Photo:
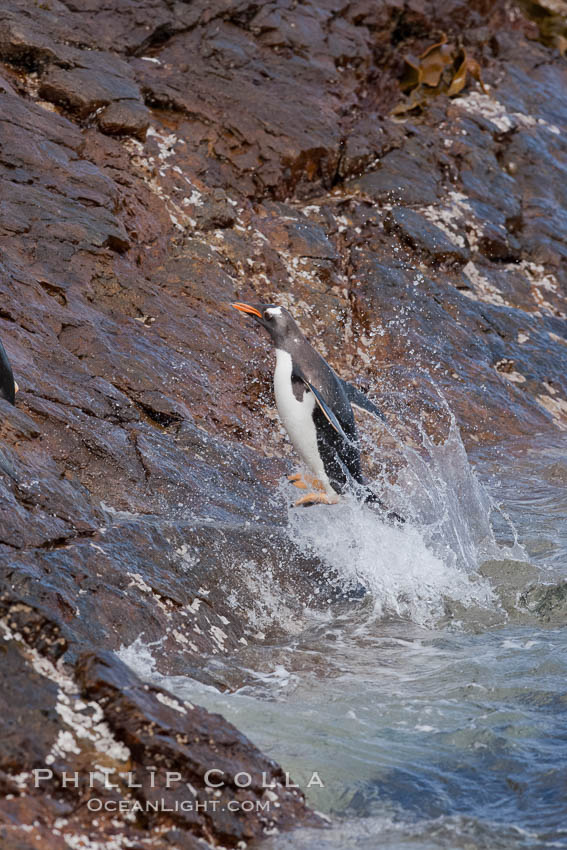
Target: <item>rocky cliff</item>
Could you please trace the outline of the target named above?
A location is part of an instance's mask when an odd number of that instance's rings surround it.
[[[87,835],[112,847],[235,846],[268,830],[316,820],[297,791],[286,789],[282,771],[225,721],[141,683],[112,653],[140,637],[156,643],[160,667],[225,687],[237,685],[203,672],[203,657],[224,656],[259,638],[248,617],[255,600],[246,565],[262,564],[294,610],[314,600],[312,579],[322,568],[284,542],[285,508],[272,494],[291,461],[272,406],[268,341],[227,306],[232,299],[278,302],[290,308],[313,343],[343,377],[370,391],[410,439],[419,420],[442,430],[445,394],[469,445],[550,429],[567,429],[567,83],[564,21],[540,4],[414,0],[294,2],[112,0],[102,6],[83,0],[10,0],[0,11],[0,333],[20,388],[15,408],[0,399],[0,606],[3,618],[0,834],[3,848],[80,847]],[[205,800],[205,767],[247,771],[255,778],[246,797],[263,800],[262,772],[277,784],[271,813],[148,812],[130,819],[88,812],[84,770],[100,770],[131,772],[142,787],[102,790],[105,800],[127,795],[145,802],[165,793],[165,771],[178,771]],[[81,773],[78,786],[60,787],[62,771]],[[49,768],[53,776],[34,788],[32,769]],[[242,793],[231,783],[220,797]]]

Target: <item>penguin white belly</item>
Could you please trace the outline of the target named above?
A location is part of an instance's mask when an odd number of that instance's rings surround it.
[[[283,424],[297,453],[316,478],[320,479],[329,494],[335,493],[326,474],[323,463],[318,450],[316,429],[313,419],[313,413],[316,403],[314,396],[310,391],[305,391],[301,402],[294,396],[292,385],[292,358],[287,352],[276,348],[276,367],[274,375],[274,390],[278,413]]]

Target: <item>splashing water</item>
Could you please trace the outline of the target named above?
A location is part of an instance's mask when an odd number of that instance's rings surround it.
[[[347,586],[363,585],[374,599],[374,615],[380,617],[391,614],[408,618],[419,624],[432,623],[442,615],[444,598],[457,600],[466,606],[473,604],[487,606],[494,604],[494,597],[488,582],[480,578],[476,572],[481,563],[490,558],[524,560],[526,555],[517,540],[516,531],[505,516],[515,542],[511,548],[497,544],[491,517],[500,510],[476,476],[470,464],[454,416],[443,400],[450,424],[446,439],[438,444],[421,429],[421,451],[402,444],[392,428],[387,429],[396,439],[403,463],[394,485],[384,476],[370,483],[387,505],[411,519],[403,526],[394,526],[373,509],[348,497],[332,509],[317,506],[303,512],[290,507],[288,514],[288,532],[293,543],[306,554],[315,555],[336,571]]]
[[[478,479],[470,463],[453,413],[444,402],[450,421],[449,431],[444,441],[438,445],[420,428],[424,456],[414,449],[406,447],[402,449],[406,464],[398,479],[397,489],[403,491],[410,512],[421,529],[427,544],[450,566],[469,571],[476,570],[481,563],[489,558],[507,557],[524,560],[526,554],[518,542],[516,530],[500,506],[498,506]],[[493,514],[500,514],[512,533],[513,547],[504,548],[497,543],[492,522]]]
[[[337,572],[346,587],[362,584],[374,599],[374,616],[399,615],[421,624],[436,621],[443,613],[443,599],[447,596],[467,604],[490,605],[492,598],[490,586],[452,565],[447,564],[428,547],[424,536],[418,528],[410,526],[399,528],[387,524],[370,509],[351,500],[345,500],[331,515],[322,508],[314,508],[307,512],[290,511],[289,534],[296,546],[307,554],[316,555]]]

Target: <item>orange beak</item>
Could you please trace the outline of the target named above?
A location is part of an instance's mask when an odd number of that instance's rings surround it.
[[[232,307],[244,313],[247,313],[255,316],[261,319],[262,315],[257,309],[250,305],[240,302],[236,302],[231,304]]]

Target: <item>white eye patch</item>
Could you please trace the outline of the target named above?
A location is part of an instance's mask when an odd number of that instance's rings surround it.
[[[275,317],[281,317],[282,313],[281,307],[272,307],[274,308],[269,308],[265,311],[266,315],[267,315],[271,317],[277,316]]]

